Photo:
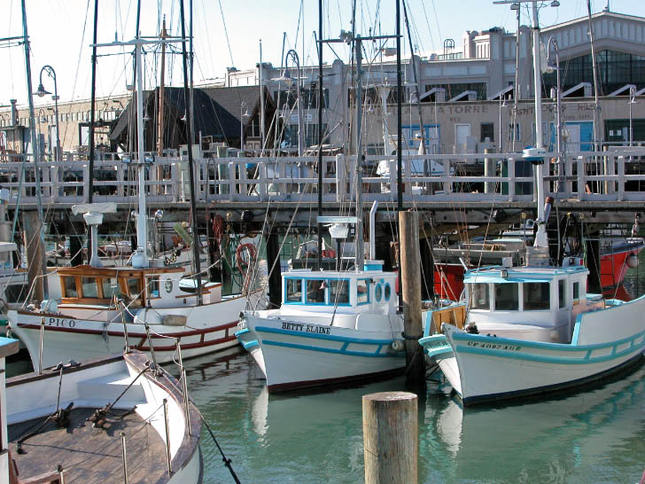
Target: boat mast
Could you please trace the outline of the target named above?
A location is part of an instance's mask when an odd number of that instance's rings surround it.
[[[364,263],[364,253],[362,199],[362,173],[363,157],[362,134],[362,38],[358,34],[354,39],[357,77],[356,94],[357,105],[356,114],[357,119],[356,124],[357,142],[355,172],[356,212],[355,237],[356,250],[355,257],[355,269],[358,271],[362,270]]]
[[[22,12],[23,34],[23,42],[25,54],[26,79],[27,83],[27,95],[29,108],[30,128],[35,176],[38,214],[40,222],[40,236],[42,247],[41,251],[42,261],[41,260],[43,277],[42,279],[43,295],[44,300],[48,299],[48,284],[46,275],[47,271],[45,242],[44,237],[44,218],[42,206],[42,199],[40,181],[40,172],[38,167],[39,157],[39,140],[37,139],[33,99],[33,88],[31,78],[30,49],[30,44],[28,34],[26,8],[25,0],[21,1]]]
[[[324,98],[323,79],[323,24],[322,15],[323,9],[322,0],[318,0],[319,13],[318,58],[319,62],[318,69],[319,98],[318,103],[318,182],[317,205],[317,213],[318,219],[317,226],[318,240],[317,261],[318,269],[322,269],[322,225],[319,220],[322,215],[323,160],[322,149],[322,106]]]
[[[95,151],[95,137],[94,139],[95,127],[96,95],[96,85],[97,51],[98,12],[99,0],[95,0],[94,7],[93,34],[93,39],[91,63],[91,85],[90,116],[89,136],[88,171],[89,180],[88,181],[88,191],[87,198],[89,204],[93,203],[94,180],[93,173],[94,173]],[[98,240],[93,240],[91,227],[88,227],[88,254],[93,254],[92,244],[98,244]]]
[[[165,107],[164,109],[165,99],[165,64],[166,44],[162,42],[161,51],[161,63],[160,82],[158,98],[158,113],[157,136],[157,153],[159,156],[163,156],[164,140],[164,115]],[[167,36],[165,14],[162,23],[162,28],[160,36],[163,41]]]
[[[189,143],[188,150],[188,155],[191,199],[191,209],[193,232],[193,255],[196,275],[198,304],[201,305],[203,301],[201,277],[201,265],[199,247],[199,243],[198,222],[196,206],[195,179],[195,173],[192,149],[192,132],[190,122],[186,122],[186,136]],[[190,103],[190,98],[186,45],[185,24],[184,0],[180,0],[181,29],[184,84],[184,94],[185,102]],[[192,105],[189,111],[192,112]]]
[[[142,51],[142,43],[136,40],[135,45],[136,81],[137,134],[138,170],[138,199],[137,230],[137,248],[135,253],[132,258],[132,267],[145,268],[149,266],[149,262],[147,254],[147,215],[145,185],[145,152],[144,141],[143,82]]]

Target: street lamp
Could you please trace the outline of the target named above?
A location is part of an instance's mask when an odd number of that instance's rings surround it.
[[[559,48],[556,39],[551,37],[548,42],[547,49],[547,71],[551,71],[555,69],[556,73],[556,86],[555,90],[556,112],[556,148],[558,155],[558,175],[562,181],[563,174],[562,145],[562,121],[561,98],[561,83],[559,57]],[[555,53],[555,65],[552,64],[551,59],[551,52],[552,46]],[[558,191],[562,190],[562,183],[558,183]]]
[[[244,148],[244,119],[249,117],[248,109],[246,101],[242,101],[240,107],[240,151],[243,152]]]
[[[296,66],[297,75],[296,82],[296,99],[297,105],[298,127],[298,155],[302,157],[303,149],[303,131],[302,127],[303,119],[301,93],[301,70],[299,57],[297,53],[294,49],[290,49],[285,56],[285,68],[287,69],[289,57],[291,57]],[[274,81],[285,81],[289,83],[293,82],[293,78],[287,75],[279,78],[271,79]]]
[[[60,161],[61,152],[60,145],[60,137],[59,133],[60,129],[59,122],[58,99],[56,74],[53,68],[49,65],[44,65],[41,69],[39,77],[40,82],[37,90],[35,94],[41,97],[52,93],[44,89],[42,76],[45,71],[53,79],[54,85],[54,94],[52,97],[55,103],[56,131],[56,155],[55,157],[56,161]]]

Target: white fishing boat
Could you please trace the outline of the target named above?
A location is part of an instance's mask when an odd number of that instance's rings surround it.
[[[396,273],[382,271],[381,262],[369,261],[361,271],[333,271],[291,270],[281,274],[284,291],[282,304],[279,309],[244,312],[236,336],[253,357],[265,375],[269,391],[276,391],[318,386],[392,375],[401,372],[405,366],[405,354],[403,350],[403,319],[396,311],[397,302],[394,290]]]
[[[575,263],[561,268],[536,266],[514,267],[491,267],[467,272],[464,280],[468,301],[429,314],[426,335],[420,341],[427,355],[438,363],[445,376],[465,404],[532,395],[570,388],[593,381],[641,361],[645,344],[645,295],[629,303],[586,293],[587,268]],[[439,323],[443,334],[430,334],[430,327],[436,328]]]
[[[5,381],[5,357],[17,351],[17,341],[0,337],[1,383],[3,408],[2,415],[2,448],[9,449],[1,454],[2,482],[69,482],[102,483],[115,482],[200,483],[202,478],[202,462],[199,446],[201,417],[197,409],[183,394],[177,381],[161,368],[154,365],[139,351],[78,364],[73,362],[39,374],[33,373],[11,378]]]

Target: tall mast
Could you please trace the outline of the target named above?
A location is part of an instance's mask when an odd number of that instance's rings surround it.
[[[259,77],[260,99],[260,120],[261,142],[261,154],[263,153],[265,145],[265,107],[264,90],[263,67],[262,45],[262,41],[260,38],[259,43]]]
[[[542,143],[542,117],[541,96],[542,92],[541,77],[540,36],[537,1],[533,0],[532,5],[533,18],[532,23],[534,87],[535,91],[534,93],[536,136],[535,147],[538,152],[543,148]],[[535,165],[536,169],[537,201],[537,219],[538,227],[534,242],[534,247],[548,247],[548,241],[546,231],[546,227],[544,202],[543,162]]]
[[[195,267],[198,299],[198,304],[201,305],[203,300],[202,295],[201,272],[201,265],[199,247],[199,243],[198,222],[196,206],[195,179],[195,173],[192,149],[192,133],[190,121],[186,125],[186,136],[189,141],[188,154],[191,201],[191,207],[193,234],[193,255]],[[187,60],[185,26],[184,0],[180,0],[181,25],[182,47],[183,70],[184,80],[184,97],[187,104],[190,100]]]
[[[318,111],[318,191],[317,196],[318,200],[317,209],[318,221],[322,215],[322,191],[323,171],[322,138],[323,134],[322,129],[322,106],[324,98],[323,79],[323,14],[323,9],[322,0],[318,1],[319,12],[318,57],[319,62],[318,67],[318,86],[319,90]],[[319,221],[317,224],[318,242],[318,269],[322,268],[322,226]]]
[[[165,62],[166,46],[165,42],[162,42],[160,82],[158,98],[158,112],[157,135],[157,153],[160,157],[163,154],[164,142],[163,136],[165,127],[164,128],[165,94]],[[167,36],[165,15],[163,16],[162,29],[160,36],[163,41]]]
[[[132,267],[145,268],[149,266],[147,251],[147,215],[145,185],[145,157],[144,134],[143,76],[142,57],[142,42],[135,42],[136,84],[137,131],[138,191],[137,237],[137,248],[135,253],[132,258]]]
[[[39,159],[39,142],[37,138],[33,100],[33,88],[31,79],[30,46],[28,34],[26,8],[25,0],[21,1],[22,12],[23,34],[23,42],[25,54],[25,60],[27,87],[27,95],[29,107],[30,127],[30,133],[31,135],[36,188],[38,213],[40,224],[40,237],[42,245],[42,253],[43,289],[43,299],[48,299],[48,286],[46,274],[46,254],[44,236],[44,219],[42,205],[42,199],[40,181],[40,172],[38,167]]]
[[[96,97],[96,86],[97,48],[98,12],[99,0],[95,0],[94,5],[93,38],[91,64],[91,90],[89,140],[88,169],[89,173],[88,188],[88,203],[93,203],[93,187],[94,181],[93,177],[95,156],[95,141],[94,137],[95,125]],[[88,253],[92,254],[91,245],[93,242],[90,236],[88,238]]]
[[[588,24],[588,33],[590,42],[592,63],[592,70],[594,89],[594,103],[593,122],[594,150],[598,151],[599,147],[598,144],[599,138],[598,131],[599,123],[598,119],[599,101],[599,88],[597,72],[597,65],[596,61],[592,19],[591,6],[590,0],[587,0]]]
[[[362,162],[363,158],[362,135],[362,40],[359,34],[354,39],[357,77],[356,92],[356,103],[357,107],[356,114],[356,122],[357,144],[355,170],[355,187],[356,209],[355,242],[356,246],[355,251],[355,269],[358,271],[363,269],[364,263],[364,248],[362,215]]]
[[[396,46],[397,56],[396,60],[397,72],[397,211],[403,211],[402,185],[402,108],[401,104],[402,92],[401,54],[400,12],[400,0],[396,0]]]
[[[513,99],[514,103],[513,108],[512,137],[512,151],[515,151],[517,138],[517,130],[516,126],[517,122],[518,102],[521,96],[520,90],[521,90],[519,82],[519,70],[520,48],[520,44],[521,10],[519,4],[516,12],[517,26],[515,42],[515,65],[514,88],[514,94]]]

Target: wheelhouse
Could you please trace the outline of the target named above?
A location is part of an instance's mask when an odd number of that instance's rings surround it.
[[[283,305],[302,308],[321,309],[330,307],[347,308],[389,308],[396,305],[394,294],[394,275],[376,271],[369,271],[353,274],[329,271],[321,272],[292,270],[283,274]]]

